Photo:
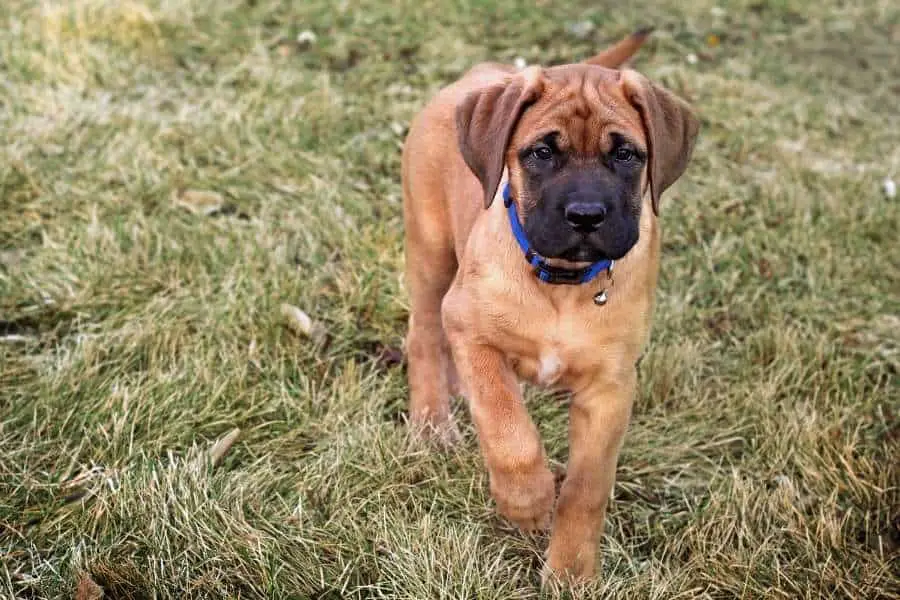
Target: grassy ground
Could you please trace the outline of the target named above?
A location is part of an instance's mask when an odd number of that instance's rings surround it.
[[[73,0],[66,2],[6,0],[0,12],[0,597],[66,597],[97,598],[99,585],[108,598],[534,598],[545,537],[524,537],[495,516],[465,406],[457,405],[466,440],[446,455],[421,449],[408,441],[403,424],[406,384],[398,357],[407,311],[402,280],[399,155],[406,122],[436,89],[481,59],[570,62],[644,24],[659,28],[635,66],[690,99],[705,123],[692,167],[663,203],[664,256],[653,340],[640,366],[641,392],[621,462],[603,550],[604,571],[589,595],[619,598],[900,598],[900,252],[900,201],[880,191],[885,176],[900,177],[900,5],[891,0],[620,3],[445,0],[276,2],[272,0]],[[554,462],[565,463],[565,404],[533,391],[529,401]],[[283,302],[303,308],[318,324],[313,339],[293,332],[280,310]],[[210,447],[237,427],[239,439],[219,461],[209,459]],[[582,40],[568,28],[588,18],[597,26]],[[305,29],[317,34],[313,43],[294,42]]]

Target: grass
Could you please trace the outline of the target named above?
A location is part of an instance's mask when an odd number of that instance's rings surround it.
[[[658,30],[635,66],[690,99],[705,125],[692,167],[663,202],[664,250],[654,334],[640,367],[640,395],[622,456],[603,549],[603,574],[584,595],[615,598],[900,598],[900,253],[900,203],[880,191],[884,177],[899,177],[900,6],[889,0],[620,3],[441,0],[283,3],[272,0],[70,0],[66,2],[7,0],[0,9],[0,290],[0,596],[14,598],[119,598],[536,598],[544,537],[523,536],[495,516],[466,408],[456,404],[466,439],[444,454],[413,445],[403,425],[407,385],[397,354],[405,331],[399,155],[406,124],[432,93],[481,59],[570,62],[648,22]],[[533,390],[528,398],[553,462],[566,461],[566,404]],[[281,304],[302,307],[326,334],[308,338],[287,327]],[[215,465],[208,450],[236,427],[237,442]],[[566,27],[589,18],[597,27],[584,40]],[[293,42],[306,29],[317,34],[313,44]]]

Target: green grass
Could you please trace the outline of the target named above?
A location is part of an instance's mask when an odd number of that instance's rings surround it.
[[[602,553],[603,572],[586,596],[618,598],[900,598],[900,200],[883,196],[883,178],[900,176],[900,5],[890,0],[630,3],[405,0],[397,3],[251,0],[74,0],[63,2],[7,0],[0,11],[0,598],[53,598],[91,595],[91,579],[111,598],[536,598],[545,536],[527,537],[495,516],[466,407],[456,404],[465,440],[446,454],[411,443],[403,426],[407,382],[395,358],[405,332],[399,154],[406,124],[432,93],[481,59],[572,62],[646,23],[658,28],[635,67],[691,100],[705,122],[692,167],[663,202],[664,251],[653,337],[640,366],[640,394],[621,460]],[[566,405],[546,394],[531,392],[528,399],[554,463],[566,461]],[[328,333],[311,340],[287,328],[281,304],[300,306]],[[186,190],[215,192],[223,205],[211,216],[186,210],[179,201]],[[241,435],[218,466],[208,459],[209,447],[236,427]],[[589,18],[598,26],[584,41],[567,32],[567,25]],[[309,48],[291,42],[307,28],[318,36]]]

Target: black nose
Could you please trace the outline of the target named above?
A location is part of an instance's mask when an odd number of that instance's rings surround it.
[[[588,233],[596,230],[606,217],[607,210],[604,204],[596,202],[574,202],[565,207],[565,217],[567,221],[576,231]]]

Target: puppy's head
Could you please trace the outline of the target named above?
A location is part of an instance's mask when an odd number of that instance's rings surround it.
[[[529,242],[543,256],[580,262],[622,258],[638,240],[642,197],[649,186],[653,210],[657,213],[661,193],[679,178],[687,166],[698,131],[698,122],[684,102],[632,70],[620,71],[599,66],[583,64],[541,69],[535,66],[510,77],[506,82],[472,92],[456,111],[460,150],[467,164],[482,183],[486,208],[491,204],[506,166]]]

